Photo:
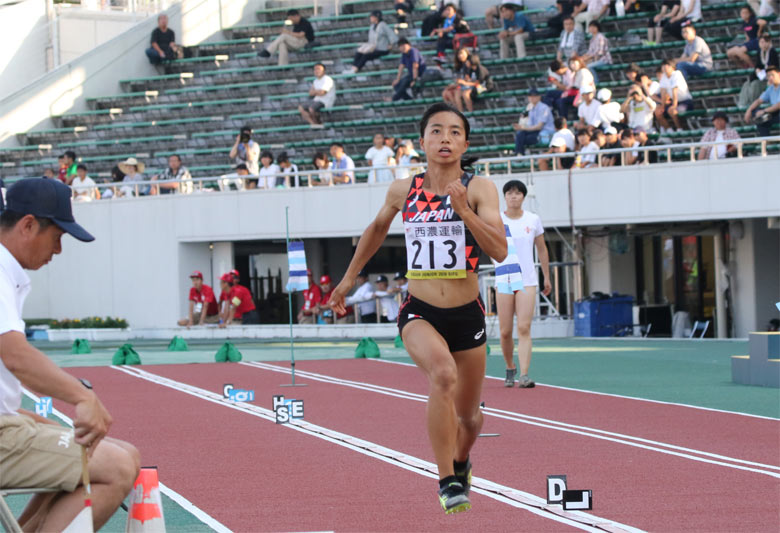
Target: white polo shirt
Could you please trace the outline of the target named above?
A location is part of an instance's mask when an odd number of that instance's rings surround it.
[[[30,279],[19,263],[4,246],[0,243],[0,335],[13,331],[25,333],[25,324],[21,317],[24,301],[30,290]],[[16,415],[21,406],[21,398],[22,394],[20,381],[8,370],[0,358],[0,415]]]

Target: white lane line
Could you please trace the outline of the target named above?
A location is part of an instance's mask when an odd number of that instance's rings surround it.
[[[169,487],[158,481],[160,492],[166,495],[199,520],[219,533],[232,533],[232,530],[228,528],[191,502],[183,496]],[[72,427],[73,423],[72,419],[54,407],[51,412],[63,421],[67,425]],[[23,389],[24,394],[35,402],[39,402],[39,397],[30,391]]]
[[[560,389],[588,394],[611,397],[644,402],[675,406],[721,413],[774,421],[780,421],[780,418],[771,417],[746,413],[699,406],[694,405],[628,396],[611,393],[607,393],[595,391],[545,384],[536,382],[537,386]],[[405,362],[379,359],[370,359],[371,361],[412,367],[417,368],[414,364]],[[504,381],[504,378],[489,376],[484,376],[488,379]]]
[[[780,466],[764,464],[665,443],[597,429],[584,426],[580,426],[493,408],[482,408],[485,414],[534,426],[566,432],[667,454],[710,464],[767,475],[771,477],[780,478],[780,473],[765,471],[759,468],[766,468],[780,471]],[[297,375],[310,379],[420,402],[427,402],[427,396],[406,391],[304,371],[298,370]],[[243,365],[281,373],[291,373],[288,368],[257,362],[242,362]],[[742,464],[758,467],[751,468]]]
[[[541,517],[563,523],[582,530],[593,532],[602,530],[638,533],[643,530],[583,512],[568,512],[547,506],[546,500],[525,492],[475,477],[472,481],[473,492],[478,493],[520,509],[524,509]],[[434,464],[404,453],[368,441],[300,420],[282,426],[327,441],[426,477],[437,479],[436,468]],[[134,367],[126,367],[112,366],[112,368],[137,378],[146,380],[228,408],[234,409],[275,423],[275,415],[271,410],[243,402],[231,402],[219,394],[168,378]]]

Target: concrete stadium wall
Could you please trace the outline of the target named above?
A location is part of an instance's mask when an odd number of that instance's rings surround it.
[[[96,235],[96,242],[84,245],[66,236],[62,255],[33,275],[33,290],[25,308],[24,317],[72,318],[93,315],[124,317],[135,327],[170,325],[185,312],[189,272],[200,269],[213,286],[217,274],[232,268],[232,241],[285,238],[285,206],[290,206],[290,235],[294,238],[358,237],[384,202],[386,187],[380,184],[294,190],[248,191],[108,200],[74,205],[75,218]],[[737,170],[731,160],[714,163],[683,163],[642,168],[579,171],[573,174],[575,222],[579,227],[621,223],[669,222],[697,220],[744,220],[745,236],[737,245],[735,253],[739,295],[735,302],[739,336],[760,325],[764,312],[756,313],[760,291],[768,291],[762,299],[779,301],[777,258],[780,240],[775,229],[754,234],[751,220],[780,215],[780,180],[770,173],[780,158],[756,159],[743,160]],[[567,174],[563,172],[538,173],[531,183],[537,210],[546,226],[569,227]],[[600,275],[591,280],[591,290],[625,290],[627,270],[632,258],[607,258],[604,265],[591,265]],[[395,218],[390,234],[402,234],[400,217]],[[499,188],[511,177],[528,181],[529,174],[496,179]],[[765,284],[763,279],[774,271],[775,286]],[[757,238],[771,250],[759,254]],[[311,251],[310,264],[315,265],[317,254]]]
[[[47,48],[49,41],[49,31],[45,0],[26,0],[13,5],[0,6],[0,33],[3,45],[0,57],[0,102],[17,89],[25,86],[47,72]]]
[[[24,78],[28,81],[0,101],[0,146],[18,146],[17,133],[30,130],[56,127],[50,116],[87,110],[86,98],[119,93],[119,79],[158,75],[157,71],[147,60],[144,51],[149,45],[150,34],[157,24],[155,16],[150,16],[99,46],[91,49],[48,73],[41,71],[33,67],[36,77]],[[167,10],[170,26],[177,33],[177,41],[185,45],[192,45],[211,39],[222,39],[221,28],[254,20],[254,12],[263,4],[257,0],[184,0]],[[37,66],[37,49],[40,43],[30,43],[30,51],[24,51],[20,65],[26,62]],[[97,21],[86,19],[62,21],[65,26],[76,24],[92,29],[93,37]],[[25,4],[44,4],[43,0],[28,0]],[[2,27],[9,23],[4,17],[8,8],[3,8]],[[7,77],[4,69],[2,79],[14,82],[12,74]],[[69,44],[73,53],[81,49]],[[12,64],[18,65],[15,57]]]

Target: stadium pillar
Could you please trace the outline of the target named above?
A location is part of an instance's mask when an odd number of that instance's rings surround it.
[[[717,338],[725,338],[728,336],[727,329],[727,323],[725,301],[726,280],[725,279],[723,251],[723,238],[722,234],[719,230],[714,236],[715,287],[715,323],[716,329],[715,333]]]

